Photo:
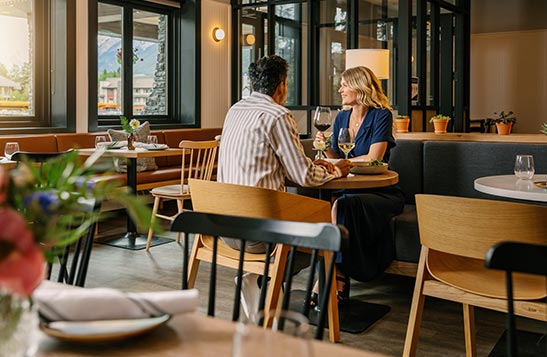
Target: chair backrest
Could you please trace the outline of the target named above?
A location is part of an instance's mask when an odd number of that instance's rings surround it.
[[[508,331],[507,346],[508,356],[513,357],[518,355],[516,332],[516,324],[514,316],[513,293],[513,278],[512,273],[517,272],[540,275],[547,277],[547,243],[543,245],[505,241],[495,245],[488,250],[485,260],[485,267],[493,269],[504,270],[506,273],[506,283],[508,307],[507,322],[506,322]],[[545,353],[547,354],[547,344]]]
[[[215,160],[219,143],[217,140],[203,141],[192,141],[184,140],[179,143],[179,148],[183,149],[181,175],[181,193],[185,192],[185,185],[189,179],[211,180],[215,165]]]
[[[178,232],[210,235],[214,237],[213,256],[213,261],[211,269],[211,286],[209,298],[209,315],[214,316],[217,244],[220,236],[226,236],[242,240],[243,248],[246,242],[261,242],[267,244],[267,252],[272,252],[274,244],[282,244],[290,247],[287,270],[285,276],[285,288],[282,309],[288,309],[289,303],[296,246],[312,250],[310,266],[316,266],[318,250],[334,252],[328,262],[328,273],[320,304],[320,314],[315,338],[322,339],[328,300],[328,293],[333,276],[336,252],[340,250],[343,239],[347,239],[347,230],[333,224],[296,222],[226,215],[188,211],[178,215],[172,225],[171,230]],[[240,298],[243,264],[245,257],[245,249],[241,249],[239,259],[233,311],[233,321],[238,320],[239,316]],[[314,278],[315,269],[310,269],[302,312],[307,315],[309,311],[311,288]],[[265,295],[269,284],[262,284],[259,306],[264,306]],[[268,276],[269,264],[265,264],[263,276]],[[187,255],[183,259],[188,260]]]
[[[489,248],[499,242],[510,239],[525,243],[540,244],[547,244],[547,207],[526,204],[480,199],[435,195],[416,195],[417,211],[421,244],[434,250],[460,256],[483,260]]]
[[[55,280],[58,282],[83,287],[85,284],[93,243],[96,223],[95,220],[82,234],[82,236],[70,245],[59,248],[53,247],[50,251],[54,258],[53,262],[48,263],[47,276],[47,280]],[[100,210],[100,202],[93,199],[89,199],[80,202],[80,209],[83,214],[82,220],[91,215],[98,215]],[[78,220],[73,223],[75,229],[80,225],[80,221]],[[54,273],[58,276],[53,278]],[[55,263],[58,262],[57,267]]]
[[[195,211],[222,214],[227,213],[231,215],[305,222],[320,222],[327,223],[331,222],[329,202],[280,191],[256,187],[222,183],[211,181],[195,180],[189,179],[189,185],[192,197],[192,206]]]

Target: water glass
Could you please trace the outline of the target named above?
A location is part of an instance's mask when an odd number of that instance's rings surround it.
[[[100,136],[102,135],[95,137],[95,147],[97,148],[101,146],[104,146],[100,143],[105,143],[107,141],[105,136]]]
[[[5,145],[5,147],[4,154],[7,159],[11,160],[12,155],[16,152],[20,150],[18,142],[7,142]]]
[[[517,155],[516,157],[514,171],[515,174],[519,179],[528,180],[532,179],[535,173],[533,155]]]
[[[158,139],[156,135],[148,135],[147,138],[147,142],[148,144],[152,144],[157,145],[158,143]]]

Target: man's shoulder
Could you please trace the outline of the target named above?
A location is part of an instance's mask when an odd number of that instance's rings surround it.
[[[260,97],[255,97],[251,96],[240,100],[240,101],[233,105],[231,109],[236,110],[255,111],[263,113],[274,118],[281,117],[287,114],[290,114],[290,110],[285,107],[273,102],[264,99]]]

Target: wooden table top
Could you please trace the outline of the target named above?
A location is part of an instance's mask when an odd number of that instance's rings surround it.
[[[158,150],[150,151],[143,149],[130,150],[126,149],[105,150],[103,156],[112,156],[126,158],[138,158],[155,157],[176,156],[182,154],[183,150],[179,148],[169,148],[165,150]],[[85,156],[89,156],[95,153],[96,149],[92,148],[86,149],[77,149],[79,155]]]
[[[211,318],[193,313],[176,316],[165,325],[145,335],[130,339],[115,342],[93,343],[67,343],[48,337],[39,331],[39,347],[36,357],[52,357],[105,356],[175,356],[179,357],[190,356],[232,356],[233,339],[236,324],[229,321]],[[245,342],[253,352],[249,355],[256,356],[290,356],[294,355],[303,356],[296,351],[302,347],[301,340],[279,333],[252,326],[249,336],[245,336]],[[383,355],[323,341],[311,340],[312,356],[341,356],[348,357],[383,356]]]
[[[346,177],[332,180],[320,186],[310,188],[333,190],[346,189],[361,189],[385,187],[393,185],[398,183],[399,177],[398,173],[390,170],[389,170],[382,174],[369,175],[359,174],[350,174]],[[293,183],[289,183],[289,185],[294,185]]]

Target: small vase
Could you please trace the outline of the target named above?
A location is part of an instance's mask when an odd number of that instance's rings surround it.
[[[447,130],[448,120],[439,120],[435,119],[433,120],[434,128],[434,133],[437,134],[446,134]]]
[[[135,150],[135,148],[134,144],[136,140],[136,138],[134,134],[132,133],[128,135],[128,140],[127,138],[128,144],[128,150]]]
[[[512,132],[511,131],[513,123],[511,122],[507,122],[509,123],[496,123],[496,127],[497,129],[498,135],[508,135]]]
[[[25,298],[0,292],[0,357],[13,357],[34,356],[37,349],[37,338],[36,334],[38,322],[38,316],[36,308],[31,302],[29,298]]]
[[[407,133],[408,131],[410,119],[408,118],[404,119],[395,119],[396,129],[397,133]]]
[[[325,158],[325,156],[324,151],[320,150],[317,150],[315,157],[315,160],[324,160]]]

